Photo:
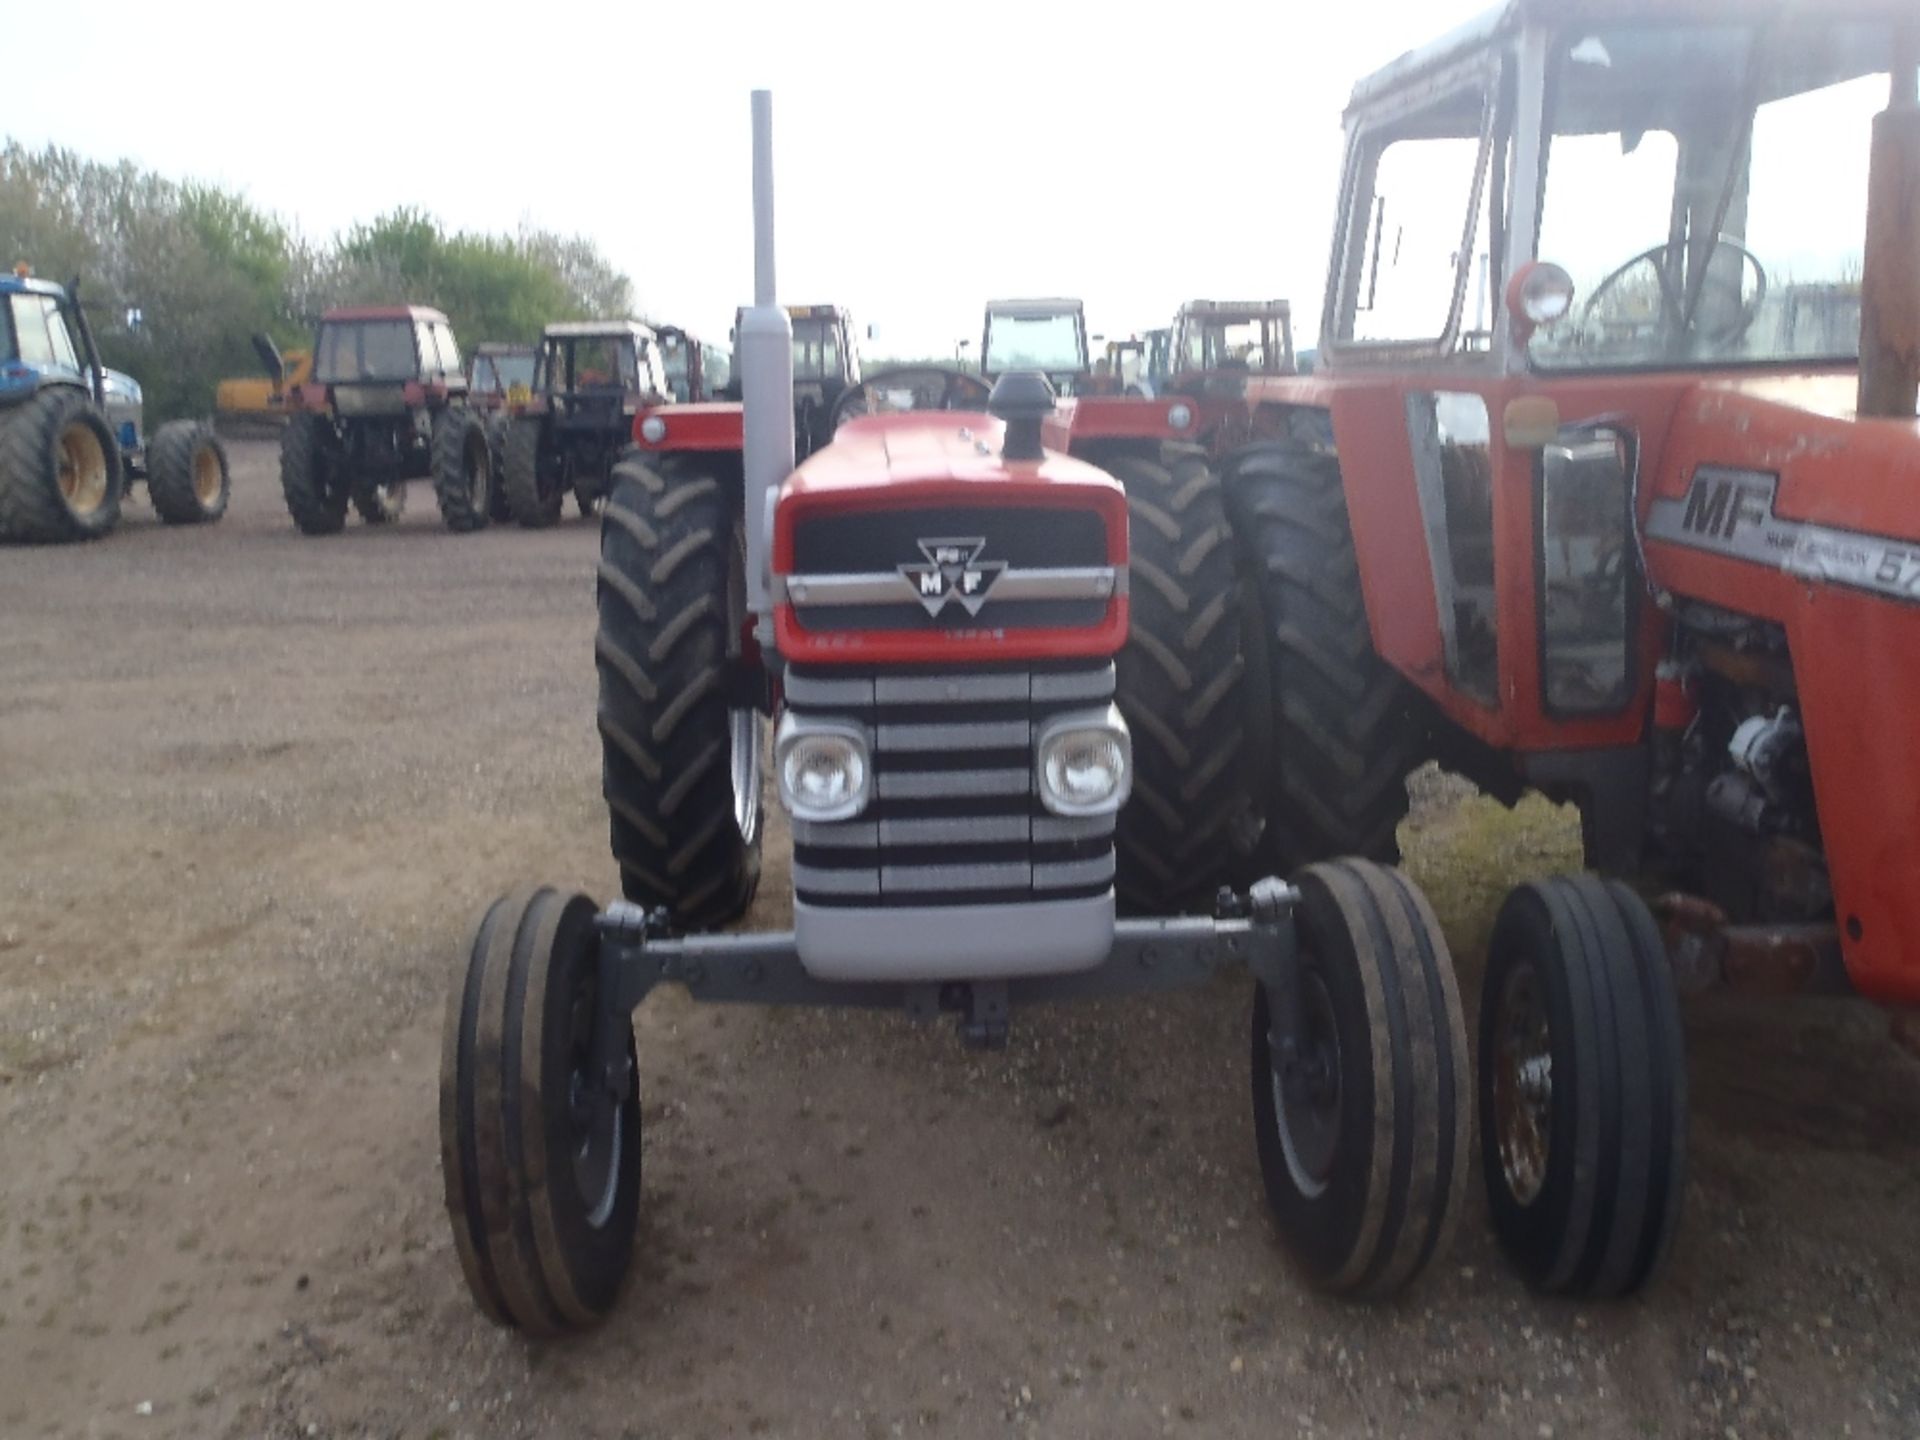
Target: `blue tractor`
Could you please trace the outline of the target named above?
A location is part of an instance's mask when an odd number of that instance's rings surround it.
[[[227,455],[209,422],[185,420],[166,423],[149,439],[143,429],[141,389],[131,377],[103,367],[78,296],[77,280],[66,287],[33,278],[24,266],[0,278],[0,541],[54,543],[98,538],[115,528],[125,492],[134,481],[144,481],[157,514],[169,524],[210,523],[223,515],[231,489]]]

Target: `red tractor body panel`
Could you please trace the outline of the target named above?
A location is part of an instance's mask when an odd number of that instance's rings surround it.
[[[1127,558],[1127,508],[1123,488],[1105,472],[1061,454],[1049,453],[1037,461],[1004,461],[999,454],[1003,425],[984,416],[912,413],[856,420],[843,426],[832,443],[792,473],[783,486],[776,506],[772,558],[775,575],[791,578],[795,571],[795,531],[804,520],[824,514],[978,506],[984,511],[1059,509],[1097,512],[1105,526],[1107,563],[1121,569]],[[776,606],[775,629],[779,652],[791,661],[848,664],[1019,661],[1112,655],[1124,645],[1130,620],[1126,595],[1119,591],[1108,598],[1096,627],[1008,629],[964,626],[922,631],[813,631],[805,628],[790,600]],[[896,557],[874,557],[880,568]]]
[[[744,409],[739,402],[700,402],[648,408],[641,411],[634,417],[633,442],[643,451],[655,453],[674,451],[742,451],[744,442]],[[644,431],[647,421],[656,416],[666,427],[658,440],[650,439]]]

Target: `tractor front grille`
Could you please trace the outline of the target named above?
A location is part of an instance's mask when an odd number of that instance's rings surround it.
[[[1105,894],[1114,880],[1114,817],[1057,817],[1042,808],[1034,779],[1034,740],[1041,726],[1058,714],[1106,707],[1114,693],[1114,665],[1106,661],[1019,669],[987,668],[965,671],[790,669],[785,682],[786,702],[799,717],[855,723],[865,728],[872,746],[874,798],[860,817],[835,823],[794,821],[794,885],[797,898],[811,905],[874,907],[964,905],[1078,898]]]

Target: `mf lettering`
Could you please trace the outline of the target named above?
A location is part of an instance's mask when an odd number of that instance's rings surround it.
[[[1727,478],[1696,476],[1688,495],[1681,526],[1687,531],[1711,538],[1730,540],[1741,525],[1763,525],[1771,516],[1772,486]]]

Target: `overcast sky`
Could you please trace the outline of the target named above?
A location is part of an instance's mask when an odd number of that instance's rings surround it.
[[[878,331],[872,353],[948,353],[957,337],[976,336],[986,297],[1071,293],[1087,299],[1092,329],[1114,334],[1165,323],[1182,298],[1293,298],[1303,345],[1313,342],[1331,230],[1344,100],[1357,77],[1486,8],[1490,0],[1276,0],[1130,7],[979,0],[956,6],[909,3],[413,5],[95,2],[85,6],[84,80],[65,64],[13,65],[0,89],[0,133],[234,187],[317,238],[401,204],[421,206],[455,229],[512,230],[522,222],[589,236],[629,275],[647,312],[721,337],[751,287],[748,90],[774,90],[781,299],[842,302]],[[0,17],[23,17],[27,0],[0,0]]]

